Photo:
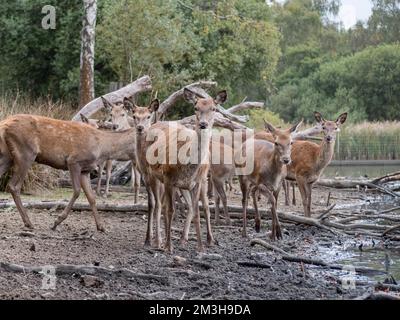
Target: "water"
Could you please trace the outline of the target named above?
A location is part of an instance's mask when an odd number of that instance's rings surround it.
[[[379,165],[360,165],[362,166],[357,165],[355,166],[330,166],[326,168],[323,174],[323,178],[345,177],[354,178],[367,177],[372,179],[373,178],[380,177],[391,173],[400,171],[400,165],[385,165],[387,166]]]
[[[391,276],[400,284],[400,243],[392,242],[389,247],[385,240],[377,239],[367,236],[363,236],[357,238],[351,239],[343,243],[331,243],[324,246],[320,246],[319,250],[322,255],[323,259],[332,263],[339,264],[349,267],[366,267],[382,271],[382,273],[359,276],[356,277],[356,280],[378,281],[382,282],[387,278]],[[368,204],[364,201],[354,203],[351,207],[352,210],[367,209],[377,210],[377,212],[399,206],[399,202],[394,201],[393,198],[382,196],[382,197],[371,199]],[[360,223],[373,223],[373,220],[359,220]],[[345,276],[349,274],[347,271],[341,274]],[[346,209],[351,209],[347,205]],[[380,223],[378,220],[376,223]]]

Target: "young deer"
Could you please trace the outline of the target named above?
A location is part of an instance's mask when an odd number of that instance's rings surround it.
[[[135,139],[132,143],[132,147],[124,154],[120,154],[116,159],[109,160],[105,163],[100,165],[100,178],[97,187],[97,194],[101,195],[100,194],[101,184],[101,174],[106,166],[106,185],[105,196],[107,197],[109,193],[109,187],[111,175],[112,167],[112,160],[123,161],[132,161],[131,172],[131,184],[134,195],[134,203],[137,203],[141,180],[140,173],[137,168],[136,161],[135,152],[136,136]],[[117,131],[121,131],[128,130],[132,128],[130,118],[129,120],[128,111],[124,104],[110,104],[107,100],[103,99],[103,104],[105,108],[111,117],[111,122],[117,126]]]
[[[135,133],[134,129],[120,132],[114,132],[98,130],[88,125],[77,122],[64,121],[33,115],[15,115],[1,122],[0,127],[0,177],[12,167],[13,173],[7,187],[13,197],[18,210],[26,227],[34,228],[22,204],[20,193],[23,181],[29,169],[34,162],[47,165],[59,170],[69,170],[73,189],[73,196],[61,215],[54,223],[53,230],[68,217],[72,207],[79,195],[82,188],[90,204],[98,231],[105,231],[97,212],[96,203],[91,187],[89,173],[96,168],[98,164],[114,157],[114,155],[125,151],[134,139]]]
[[[171,232],[172,222],[174,214],[174,204],[175,192],[178,188],[184,191],[185,197],[191,208],[186,219],[184,235],[188,232],[192,218],[192,212],[194,213],[196,230],[198,243],[198,250],[203,251],[201,236],[199,209],[199,198],[201,197],[203,203],[207,203],[207,178],[210,157],[209,148],[216,106],[225,102],[227,98],[226,91],[220,92],[214,100],[201,98],[188,89],[184,89],[184,96],[187,101],[195,105],[195,109],[196,121],[195,130],[191,130],[177,123],[159,122],[152,126],[147,133],[147,137],[158,137],[152,142],[147,140],[143,149],[145,154],[154,156],[159,158],[160,154],[159,149],[165,157],[161,162],[151,163],[147,160],[149,168],[149,173],[164,183],[163,205],[165,212],[164,216],[166,221],[166,242],[165,249],[172,253]],[[212,234],[209,214],[206,218],[207,224],[207,240],[210,245],[214,240]],[[185,158],[185,162],[180,158],[179,154],[186,154],[190,151],[189,159]],[[193,150],[195,153],[197,161],[192,161]],[[195,150],[186,148],[189,146],[196,146]],[[181,137],[186,137],[186,141],[182,141]],[[171,155],[176,158],[171,160]],[[157,150],[158,156],[154,155]],[[165,139],[160,139],[161,135]]]
[[[337,133],[340,129],[340,126],[344,124],[347,119],[348,114],[346,113],[341,114],[336,121],[328,121],[324,119],[320,113],[316,112],[314,114],[317,122],[321,124],[323,130],[324,138],[323,142],[319,145],[308,141],[296,141],[293,146],[292,155],[292,164],[288,166],[288,174],[287,179],[292,180],[296,180],[301,194],[305,216],[311,217],[311,210],[312,188],[319,178],[324,169],[328,166],[332,159],[334,154],[334,149]]]
[[[162,241],[161,238],[160,226],[161,214],[161,182],[154,176],[150,172],[144,149],[146,141],[146,135],[150,127],[156,120],[156,113],[160,104],[158,98],[152,101],[149,107],[142,107],[136,106],[134,102],[127,98],[124,98],[124,104],[126,109],[131,110],[133,117],[133,124],[136,130],[136,141],[135,145],[136,151],[136,164],[144,181],[148,197],[148,216],[146,237],[145,242],[145,246],[151,246],[151,242],[153,238],[153,219],[156,218],[156,235],[155,244],[157,248],[161,248]]]
[[[249,195],[252,194],[255,202],[256,216],[256,231],[260,230],[261,219],[256,206],[255,192],[258,191],[267,197],[271,204],[272,224],[272,228],[271,239],[275,240],[283,237],[281,231],[277,211],[277,201],[282,182],[286,174],[286,165],[290,164],[291,160],[292,139],[291,135],[299,129],[300,123],[287,130],[277,129],[269,123],[265,122],[265,127],[272,135],[274,139],[274,143],[263,140],[259,140],[252,138],[246,141],[242,147],[242,153],[244,152],[243,148],[254,151],[254,171],[250,174],[239,177],[242,192],[243,218],[243,228],[242,235],[247,238],[247,208]]]

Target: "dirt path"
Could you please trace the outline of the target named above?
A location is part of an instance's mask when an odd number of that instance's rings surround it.
[[[13,263],[26,266],[36,266],[66,264],[83,265],[96,265],[113,269],[125,268],[136,272],[161,276],[160,279],[134,278],[117,274],[99,276],[95,283],[82,283],[81,275],[65,275],[57,276],[55,290],[42,290],[43,275],[30,273],[13,273],[0,271],[0,299],[218,299],[345,299],[357,296],[364,292],[363,287],[348,291],[343,289],[336,276],[330,271],[281,260],[277,254],[266,252],[264,248],[250,246],[250,240],[256,237],[266,239],[266,233],[270,228],[269,222],[264,220],[261,234],[256,234],[252,228],[254,222],[250,220],[250,239],[245,239],[241,238],[240,227],[241,221],[237,220],[233,228],[215,228],[214,232],[219,245],[207,249],[207,253],[216,255],[213,260],[199,258],[195,250],[195,242],[191,240],[186,248],[180,248],[176,240],[174,255],[168,255],[162,252],[143,248],[143,243],[146,225],[146,218],[143,214],[101,213],[107,228],[107,234],[96,233],[94,222],[90,212],[72,213],[66,222],[55,232],[51,231],[50,227],[59,212],[32,210],[30,215],[36,228],[34,237],[27,237],[20,234],[22,229],[20,217],[15,210],[2,210],[0,222],[0,262]],[[332,241],[332,236],[314,228],[284,224],[284,240],[279,242],[279,246],[294,254],[309,256],[314,258],[318,257],[318,247],[321,242]],[[332,201],[350,202],[359,197],[358,193],[343,191],[335,192]],[[326,203],[328,189],[318,189],[315,195],[314,205],[318,210],[318,204]],[[57,200],[69,197],[69,191],[59,190],[53,194],[45,195],[46,199]],[[239,266],[239,261],[250,261],[272,266],[264,269]],[[120,203],[132,201],[132,195],[121,193],[108,200]],[[180,213],[174,226],[181,230],[183,217]],[[188,260],[180,266],[175,262],[174,256],[178,256]],[[239,194],[234,194],[229,203],[239,205]],[[0,199],[10,199],[8,194],[0,194]],[[179,232],[175,232],[176,238],[180,236]],[[25,200],[33,198],[25,196]],[[297,209],[291,207],[290,211]]]

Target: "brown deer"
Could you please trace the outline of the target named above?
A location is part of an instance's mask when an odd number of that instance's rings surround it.
[[[292,163],[288,167],[288,172],[287,179],[296,181],[298,185],[302,199],[304,211],[306,217],[311,217],[312,186],[318,181],[324,169],[328,166],[332,159],[334,154],[334,148],[337,134],[340,130],[341,125],[345,123],[347,119],[348,113],[341,114],[336,121],[326,121],[319,112],[315,112],[314,114],[317,122],[321,124],[323,131],[324,139],[320,145],[306,141],[296,141],[293,146],[292,155]]]
[[[272,225],[271,239],[274,240],[282,238],[281,230],[277,213],[277,201],[282,182],[286,175],[286,165],[289,165],[291,161],[292,137],[291,135],[297,131],[302,122],[287,130],[277,129],[269,123],[265,122],[265,127],[272,135],[274,139],[274,143],[263,140],[250,138],[243,144],[241,152],[243,153],[254,152],[254,169],[251,174],[239,176],[241,191],[242,189],[243,221],[243,226],[242,235],[247,238],[247,208],[249,195],[252,194],[255,202],[256,212],[256,231],[260,230],[261,220],[257,208],[255,193],[257,191],[264,195],[271,203]]]
[[[132,145],[127,152],[119,155],[115,159],[109,160],[105,163],[100,165],[100,172],[103,172],[105,166],[106,168],[106,183],[105,196],[107,197],[109,194],[109,187],[111,175],[112,167],[112,160],[121,161],[132,161],[131,172],[131,182],[132,190],[134,194],[134,203],[138,203],[138,197],[140,186],[141,176],[136,164],[135,148],[135,144],[136,136],[135,139],[132,143]],[[129,116],[129,111],[124,104],[113,104],[109,102],[105,99],[103,99],[103,104],[105,108],[109,114],[111,118],[111,123],[117,126],[117,131],[121,131],[128,130],[132,128],[132,121]],[[97,189],[97,194],[100,195],[101,191],[101,173],[100,178],[98,182]]]
[[[200,97],[190,90],[185,88],[184,93],[184,98],[195,106],[196,123],[195,130],[191,130],[177,123],[163,122],[156,123],[148,130],[144,148],[149,168],[149,174],[154,176],[164,184],[163,205],[164,215],[166,222],[166,240],[165,249],[172,253],[171,232],[172,222],[174,214],[174,201],[176,188],[190,193],[190,208],[186,221],[184,235],[192,219],[191,212],[194,214],[199,252],[203,250],[201,235],[199,208],[199,199],[202,198],[203,203],[207,203],[207,178],[210,157],[209,148],[216,106],[225,102],[227,98],[226,91],[220,92],[215,99]],[[210,245],[213,241],[209,214],[206,218],[207,226],[207,240]],[[149,155],[158,159],[165,157],[160,161],[149,161]],[[188,155],[190,159],[186,156],[182,158],[178,155]],[[193,154],[197,159],[192,159]],[[184,142],[181,137],[185,137]]]
[[[64,121],[33,115],[16,115],[0,122],[0,177],[12,167],[13,171],[7,187],[12,196],[26,228],[34,228],[22,203],[20,193],[23,181],[29,169],[34,162],[47,165],[59,170],[69,170],[73,189],[73,196],[65,209],[53,225],[53,230],[68,217],[73,205],[79,196],[82,187],[91,207],[98,231],[105,231],[98,215],[95,198],[92,192],[89,175],[90,171],[95,169],[98,164],[114,157],[114,155],[125,151],[134,139],[135,129],[119,132],[98,130],[88,125],[77,122]]]
[[[155,243],[156,247],[161,248],[162,241],[161,238],[160,226],[161,214],[161,199],[162,185],[160,181],[154,176],[150,172],[144,149],[146,142],[146,134],[153,123],[156,122],[156,113],[160,104],[158,98],[152,101],[149,107],[138,107],[134,102],[127,98],[124,98],[124,104],[126,109],[131,110],[133,117],[133,125],[136,130],[136,141],[135,145],[136,151],[136,164],[144,181],[148,197],[148,216],[146,237],[145,242],[145,246],[151,246],[151,242],[153,238],[153,219],[156,219],[156,235]]]

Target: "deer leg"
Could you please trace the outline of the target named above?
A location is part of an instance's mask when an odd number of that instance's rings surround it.
[[[266,196],[271,204],[272,227],[270,239],[274,241],[278,238],[278,239],[282,239],[282,234],[278,216],[277,213],[277,200],[279,195],[279,191],[272,193],[268,188],[264,187],[263,187],[259,189],[261,190],[261,192]]]
[[[138,201],[138,196],[140,188],[141,176],[141,175],[136,166],[133,162],[132,165],[132,180],[134,176],[134,185],[133,189],[134,195],[134,203],[136,204]]]
[[[12,177],[8,183],[7,188],[11,194],[13,198],[25,226],[30,229],[33,229],[33,226],[25,209],[23,206],[20,196],[20,194],[23,182],[26,175],[33,162],[36,155],[32,154],[33,155],[23,155],[25,160],[19,157],[14,156]],[[6,162],[2,165],[1,172],[10,167]]]
[[[215,191],[213,187],[212,177],[210,176],[207,181],[208,185],[208,198],[211,199],[215,196],[214,192]]]
[[[216,197],[220,198],[222,201],[223,209],[224,211],[225,221],[227,225],[231,225],[231,222],[228,209],[227,202],[227,198],[223,182],[216,180],[214,180],[213,183],[214,187],[215,185],[216,193]],[[219,206],[219,200],[218,202],[218,208]],[[216,206],[217,208],[217,203]],[[219,207],[218,210],[219,212]]]
[[[308,215],[306,216],[311,217],[311,209],[312,191],[312,184],[307,183],[305,184],[306,198],[306,204]]]
[[[180,245],[186,245],[188,241],[190,228],[191,223],[193,218],[194,213],[193,215],[192,197],[190,191],[186,190],[181,190],[182,195],[187,205],[188,210],[187,215],[185,221],[184,229],[180,240]]]
[[[282,185],[284,190],[285,198],[285,205],[288,206],[290,205],[290,193],[289,182],[287,180],[283,179],[282,181]]]
[[[293,182],[291,182],[293,197],[292,202],[293,206],[296,206],[297,205],[296,200],[296,196],[295,183]]]
[[[109,192],[110,181],[112,172],[112,168],[113,162],[112,160],[108,160],[106,163],[106,182],[105,197],[108,197],[110,193]]]
[[[155,181],[154,182],[154,186],[152,191],[154,196],[155,205],[154,210],[154,217],[156,222],[155,231],[156,232],[155,245],[157,248],[161,248],[162,244],[161,233],[160,225],[161,227],[161,208],[162,210],[161,203],[161,183],[157,180]]]
[[[56,230],[57,226],[63,222],[68,216],[73,206],[73,205],[78,198],[80,194],[81,186],[81,170],[79,165],[71,165],[73,166],[69,166],[69,170],[72,184],[73,191],[73,195],[70,201],[67,206],[64,210],[62,214],[57,218],[53,225],[52,230]]]
[[[215,196],[215,224],[218,225],[220,224],[220,209],[219,211],[220,201],[221,199],[217,191],[214,182],[213,184],[213,192]]]
[[[153,222],[155,203],[155,198],[152,190],[148,187],[146,182],[146,186],[148,205],[148,214],[147,229],[146,233],[145,244],[143,244],[147,247],[151,247],[151,241],[153,238]]]
[[[257,233],[259,233],[261,229],[261,217],[258,208],[257,198],[258,198],[257,192],[258,190],[257,188],[253,188],[251,194],[255,211],[255,229]]]
[[[207,192],[207,187],[208,185],[206,181],[203,181],[201,187],[200,195],[203,206],[204,211],[206,220],[207,234],[207,243],[209,247],[215,243],[215,239],[214,239],[211,226],[210,213],[208,201]]]
[[[96,190],[96,194],[99,196],[101,196],[101,190],[102,178],[104,167],[105,169],[106,162],[104,162],[99,165],[98,166],[98,170],[99,170],[97,186]]]
[[[302,200],[304,211],[304,213],[306,217],[310,217],[310,213],[307,208],[309,207],[307,205],[308,201],[306,187],[306,182],[302,179],[298,179],[297,181],[298,185]]]
[[[105,229],[102,223],[97,210],[96,204],[96,200],[92,189],[91,186],[89,173],[83,173],[85,174],[81,174],[80,180],[81,186],[84,192],[92,211],[93,215],[96,225],[98,231],[105,232]]]
[[[204,250],[202,243],[201,236],[200,214],[199,209],[199,200],[201,189],[202,188],[200,184],[197,184],[191,191],[192,204],[193,208],[195,224],[196,233],[197,237],[197,251],[199,252],[203,252]]]
[[[247,213],[248,199],[250,191],[249,184],[245,181],[240,181],[240,185],[242,193],[242,197],[243,217],[243,226],[242,235],[245,239],[247,236]]]
[[[171,232],[173,216],[174,212],[173,211],[173,198],[174,194],[173,187],[169,185],[166,184],[165,187],[164,194],[165,208],[166,228],[165,233],[166,231],[166,239],[165,250],[170,253],[174,252],[173,251],[173,248],[171,238]]]

